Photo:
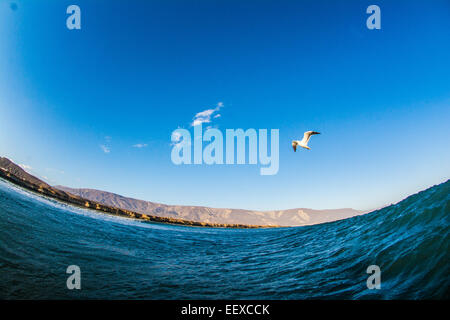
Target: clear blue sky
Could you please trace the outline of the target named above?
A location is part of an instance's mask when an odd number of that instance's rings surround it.
[[[400,200],[407,195],[448,179],[450,171],[450,3],[446,1],[206,1],[80,1],[42,1],[0,1],[0,154],[29,167],[31,172],[47,179],[51,184],[102,189],[129,196],[163,203],[258,209],[280,209],[300,207],[323,208],[351,207],[369,209]],[[175,166],[170,160],[172,131],[179,127],[189,129],[195,114],[215,106],[223,102],[219,118],[213,120],[212,125],[219,128],[263,128],[280,130],[280,169],[276,176],[261,176],[256,165]],[[82,30],[66,29],[66,7],[71,4],[80,5],[82,13]],[[311,151],[292,152],[291,139],[301,138],[306,129],[323,132],[311,140]],[[381,30],[367,30],[365,9],[373,3],[381,7]]]

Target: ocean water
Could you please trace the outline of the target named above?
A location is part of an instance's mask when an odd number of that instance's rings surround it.
[[[34,195],[15,187],[4,181],[0,181],[0,299],[296,299],[448,299],[450,283],[449,267],[450,257],[449,243],[450,181],[412,196],[397,204],[362,216],[319,225],[293,228],[248,230],[189,227],[150,223],[106,215],[65,205]],[[366,285],[368,266],[376,264],[381,268],[381,290],[369,290]],[[81,290],[68,290],[66,268],[70,265],[78,265],[81,270]]]

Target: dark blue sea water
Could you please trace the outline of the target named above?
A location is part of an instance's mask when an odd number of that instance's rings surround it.
[[[364,215],[345,220],[307,227],[247,230],[186,227],[143,222],[101,214],[60,204],[29,193],[0,180],[0,299],[56,299],[77,298],[100,299],[367,299],[448,299],[450,281],[449,270],[450,252],[449,247],[450,181],[410,197],[398,204]],[[366,268],[373,263],[381,268],[381,290],[368,290]],[[66,268],[70,265],[78,265],[81,269],[81,290],[68,290]]]

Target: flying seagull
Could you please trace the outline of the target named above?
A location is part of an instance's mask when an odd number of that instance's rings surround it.
[[[312,135],[321,134],[318,132],[312,131],[308,131],[306,132],[305,132],[302,140],[301,141],[295,140],[292,141],[292,146],[295,152],[297,148],[297,144],[298,145],[309,150],[311,149],[308,147],[308,143]]]

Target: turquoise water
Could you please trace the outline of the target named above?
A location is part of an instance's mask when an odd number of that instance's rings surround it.
[[[77,298],[100,299],[350,299],[448,299],[450,283],[449,268],[450,254],[449,245],[450,181],[412,196],[397,204],[365,215],[326,224],[294,228],[246,230],[185,227],[143,222],[100,214],[92,211],[75,208],[39,197],[0,181],[0,299],[56,299]],[[381,290],[368,290],[366,268],[374,263],[381,268]],[[81,290],[68,290],[66,268],[70,265],[78,265],[81,270]]]

